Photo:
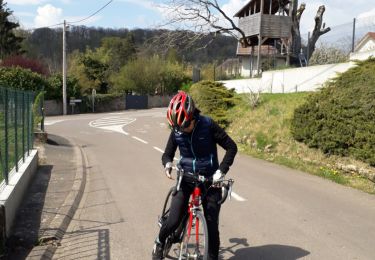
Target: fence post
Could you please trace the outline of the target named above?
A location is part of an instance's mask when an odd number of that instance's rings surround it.
[[[14,91],[14,96],[15,114],[14,122],[15,138],[15,156],[14,163],[15,161],[16,172],[18,172],[18,125],[17,127],[18,119],[18,98],[17,100],[18,92],[16,91]]]
[[[2,205],[0,205],[0,248],[1,248],[0,250],[4,251],[6,239],[6,222],[5,207]]]
[[[25,162],[25,92],[22,92],[22,150],[23,158],[23,162]]]
[[[9,153],[9,143],[8,138],[9,140],[8,127],[8,89],[5,89],[5,113],[4,117],[5,121],[5,154],[4,173],[4,178],[7,185],[8,183],[8,173],[9,165],[8,167]]]
[[[30,143],[31,148],[29,149],[33,149],[34,139],[34,115],[33,110],[34,96],[31,92],[30,94],[30,98],[31,97],[30,101],[30,105],[31,109],[30,112],[31,122],[30,129],[31,127],[30,131],[30,135],[31,145]]]
[[[29,157],[30,153],[30,95],[31,94],[27,93],[27,102],[26,106],[27,105],[26,109],[27,123],[27,154]]]
[[[355,44],[355,38],[356,24],[356,18],[354,18],[353,21],[353,27],[352,42],[352,52],[354,52]]]
[[[44,89],[43,91],[42,98],[40,106],[41,106],[41,113],[42,117],[41,124],[41,130],[43,133],[45,129],[44,126],[45,117],[44,110]]]

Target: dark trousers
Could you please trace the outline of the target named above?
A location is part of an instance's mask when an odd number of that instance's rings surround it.
[[[220,201],[222,196],[220,188],[209,188],[207,193],[202,202],[205,217],[207,222],[209,242],[208,248],[209,250],[209,260],[217,260],[218,258],[220,242],[219,233],[219,220],[220,206],[216,203]],[[162,226],[159,235],[159,241],[164,242],[169,235],[178,227],[181,222],[184,215],[187,211],[188,207],[189,198],[195,186],[188,183],[183,182],[180,190],[172,198],[169,216],[167,220]]]

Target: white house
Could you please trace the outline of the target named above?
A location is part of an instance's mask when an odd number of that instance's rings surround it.
[[[245,48],[238,44],[236,54],[239,59],[240,67],[240,75],[243,77],[248,77],[257,74],[257,69],[256,67],[258,51],[258,46],[254,46],[254,48],[248,47]],[[286,63],[286,56],[278,52],[278,51],[275,47],[268,45],[262,45],[260,51],[262,59],[262,66],[263,70],[269,70],[269,69],[285,65]]]
[[[375,57],[375,32],[368,32],[358,43],[355,48],[354,52],[350,54],[350,60],[365,60],[369,58],[371,56]]]

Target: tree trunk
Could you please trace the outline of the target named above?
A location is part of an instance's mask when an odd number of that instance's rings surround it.
[[[315,17],[315,26],[311,37],[308,44],[309,52],[308,51],[309,56],[306,58],[309,60],[315,50],[315,45],[320,36],[330,31],[331,30],[330,27],[325,28],[325,23],[323,23],[323,15],[325,11],[325,6],[323,5],[321,6],[320,6]]]
[[[292,18],[292,34],[290,50],[289,52],[291,57],[291,63],[294,64],[299,64],[298,57],[301,50],[302,45],[301,43],[300,24],[300,20],[303,13],[305,9],[306,6],[303,2],[297,10],[298,4],[298,0],[293,0],[291,3],[290,14],[289,14]]]

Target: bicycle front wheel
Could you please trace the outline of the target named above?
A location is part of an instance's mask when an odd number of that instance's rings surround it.
[[[195,216],[191,215],[188,220],[184,232],[183,239],[180,246],[180,251],[179,260],[188,260],[192,259],[197,260],[208,260],[208,230],[206,221],[202,212],[201,211],[197,211]]]

